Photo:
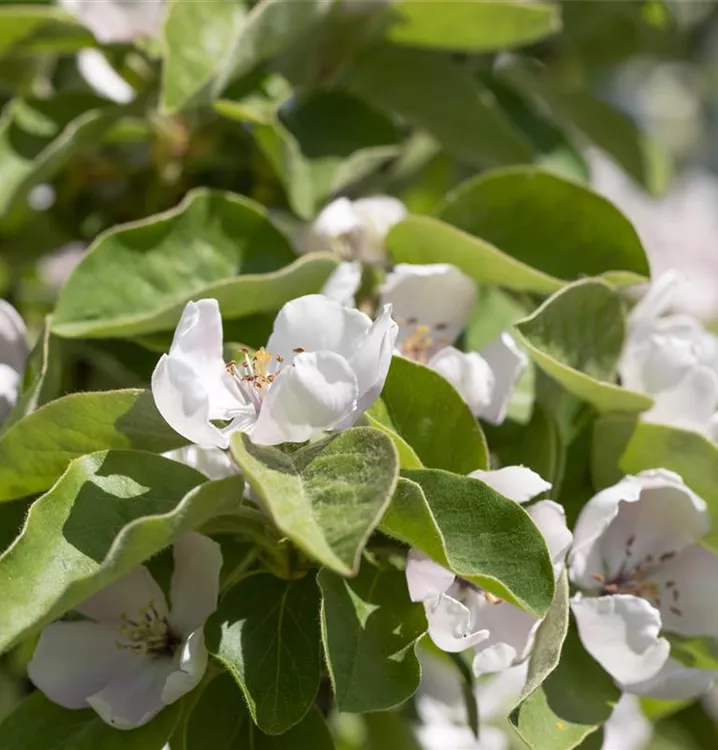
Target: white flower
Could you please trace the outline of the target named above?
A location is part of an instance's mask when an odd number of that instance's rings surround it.
[[[145,724],[167,705],[176,701],[195,687],[203,677],[208,659],[203,630],[206,619],[216,610],[222,559],[219,545],[207,537],[193,532],[178,539],[173,548],[174,570],[171,581],[171,611],[162,591],[145,566],[140,566],[81,604],[76,610],[89,619],[57,622],[44,629],[28,667],[29,678],[49,699],[68,709],[93,708],[105,722],[119,729],[129,729]]]
[[[319,251],[323,250],[337,253],[347,260],[368,263],[383,264],[386,256],[384,241],[390,229],[407,216],[407,210],[403,203],[397,199],[389,196],[373,196],[352,201],[344,197],[336,199],[322,210],[311,225],[307,226],[298,241],[298,250],[302,252]]]
[[[642,712],[639,699],[635,696],[624,693],[613,709],[609,718],[603,726],[603,742],[600,750],[646,750],[653,734],[653,726]]]
[[[210,480],[218,480],[241,473],[238,467],[227,452],[218,448],[202,448],[196,445],[190,445],[163,453],[163,456],[195,469],[203,474]]]
[[[164,0],[60,0],[60,5],[75,16],[92,32],[98,41],[105,44],[131,42],[137,38],[154,36],[159,32],[164,15]]]
[[[629,315],[627,340],[619,364],[619,373],[624,387],[644,392],[654,398],[655,405],[641,416],[644,420],[699,431],[714,440],[716,436],[716,411],[718,407],[718,338],[706,331],[698,320],[687,315],[663,315],[671,306],[681,280],[677,274],[667,273],[656,280],[643,298],[634,308]]]
[[[309,295],[288,302],[278,314],[267,346],[242,362],[225,364],[222,354],[222,323],[217,300],[207,299],[188,303],[177,327],[169,354],[163,355],[152,376],[152,392],[158,409],[170,426],[189,440],[203,447],[228,448],[230,435],[236,431],[248,432],[255,443],[271,445],[287,442],[303,442],[324,431],[348,428],[378,398],[388,372],[397,331],[388,306],[374,323],[363,313],[345,307],[320,295]],[[215,420],[226,424],[216,427]]]
[[[7,417],[17,401],[21,384],[21,380],[29,352],[26,339],[26,328],[22,319],[14,307],[4,300],[0,300],[0,423]]]
[[[474,415],[492,423],[499,424],[504,420],[508,404],[515,385],[527,365],[527,358],[518,348],[509,333],[502,333],[480,352],[462,352],[451,345],[461,333],[475,304],[476,290],[474,282],[455,267],[447,264],[414,265],[399,264],[389,273],[381,290],[381,304],[392,303],[394,316],[400,326],[397,347],[403,356],[425,364],[445,377],[456,389],[468,405]]]
[[[347,307],[355,307],[356,303],[355,296],[361,285],[362,273],[362,264],[358,261],[348,261],[339,263],[336,268],[330,275],[321,290],[321,294]]]
[[[688,669],[670,656],[670,643],[659,634],[667,632],[686,637],[718,636],[718,609],[715,605],[718,582],[718,557],[697,544],[710,531],[710,520],[705,501],[684,485],[680,476],[661,468],[626,477],[615,485],[600,492],[583,507],[574,531],[574,544],[568,560],[570,579],[582,592],[572,597],[571,606],[584,647],[612,676],[624,692],[666,699],[682,699],[696,696],[708,689],[716,674],[706,670]]]
[[[87,83],[94,91],[110,100],[123,104],[131,102],[135,97],[135,91],[115,70],[99,50],[88,48],[80,51],[77,55],[77,68]]]
[[[478,674],[485,672],[498,672],[525,661],[530,654],[535,634],[541,620],[511,604],[497,599],[474,584],[461,579],[416,550],[410,550],[407,560],[406,574],[411,600],[424,602],[431,638],[438,647],[447,652],[459,652],[471,647],[475,647],[474,671]],[[524,467],[516,466],[493,471],[477,471],[469,475],[479,479],[509,499],[522,503],[549,489],[550,485],[534,472]],[[561,572],[565,555],[571,543],[571,534],[566,525],[563,507],[551,501],[543,500],[530,505],[527,510],[544,536],[554,565],[556,576]]]

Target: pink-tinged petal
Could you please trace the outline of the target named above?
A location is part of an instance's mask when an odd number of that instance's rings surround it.
[[[526,509],[543,535],[549,551],[556,575],[559,575],[564,566],[566,555],[571,546],[573,537],[566,523],[565,511],[561,505],[552,501],[544,500],[533,504]]]
[[[426,601],[439,596],[447,591],[455,581],[455,574],[438,564],[416,549],[411,549],[407,555],[406,568],[406,575],[410,598],[413,602]]]
[[[718,637],[718,556],[712,552],[695,544],[683,550],[674,557],[665,561],[651,577],[652,581],[660,587],[660,607],[664,630],[686,637]]]
[[[636,695],[663,700],[688,700],[693,699],[707,692],[712,686],[714,681],[718,676],[718,672],[685,667],[682,663],[675,659],[669,658],[661,670],[651,678],[640,682],[636,682],[622,686],[625,691]]]
[[[106,723],[118,729],[129,730],[146,724],[166,706],[161,696],[169,676],[175,669],[172,658],[160,657],[153,659],[138,660],[135,668],[119,675],[102,689],[87,698],[88,703]]]
[[[495,380],[493,372],[482,356],[474,352],[464,353],[451,346],[443,348],[429,360],[428,367],[438,372],[453,385],[476,417],[491,403],[492,395],[495,385]]]
[[[629,694],[623,694],[613,710],[603,729],[604,736],[601,750],[648,750],[648,745],[653,733],[653,726],[643,713],[638,698]]]
[[[492,424],[500,424],[504,421],[509,403],[517,383],[528,365],[528,358],[518,347],[509,333],[503,333],[491,342],[481,350],[481,355],[489,366],[493,374],[494,385],[489,403],[477,412],[477,416]]]
[[[216,610],[219,594],[219,577],[222,564],[222,557],[220,545],[208,537],[197,533],[191,532],[180,537],[173,546],[174,569],[171,581],[171,600],[172,606],[169,621],[173,631],[185,637],[203,626],[210,615]]]
[[[436,344],[429,353],[432,354],[455,340],[464,328],[475,303],[476,295],[475,283],[454,266],[447,264],[416,265],[410,264],[398,264],[388,275],[381,289],[381,305],[392,304],[394,319],[400,324],[399,346],[415,329],[411,321],[434,328]]]
[[[26,327],[21,317],[14,307],[4,300],[0,300],[0,364],[6,365],[19,373],[23,372],[29,352]]]
[[[44,629],[28,666],[28,675],[37,688],[43,692],[50,700],[66,708],[79,709],[87,707],[87,698],[102,689],[118,675],[132,668],[141,659],[127,650],[117,648],[117,642],[120,636],[116,627],[84,621],[71,622],[57,622]]]
[[[275,318],[273,330],[266,347],[273,355],[281,355],[284,359],[285,367],[291,365],[296,355],[295,349],[301,348],[307,352],[329,351],[339,354],[347,360],[355,353],[357,348],[364,340],[373,323],[365,313],[345,307],[338,302],[318,294],[299,297],[285,304]]]
[[[362,267],[361,263],[357,261],[351,262],[342,262],[337,267],[330,275],[320,291],[322,295],[347,307],[355,307],[355,296],[361,285],[362,271]]]
[[[256,444],[274,445],[285,442],[303,442],[324,431],[332,429],[355,410],[358,393],[356,377],[343,357],[328,351],[298,354],[292,365],[284,368],[271,387],[263,403],[257,423],[252,434],[252,439]]]
[[[161,694],[162,702],[167,705],[175,702],[196,687],[202,679],[206,670],[208,662],[208,653],[205,645],[203,631],[200,627],[196,632],[191,633],[175,656],[175,663],[176,669],[168,675]]]
[[[450,595],[443,594],[438,597],[424,603],[428,624],[428,633],[438,648],[447,652],[461,652],[480,643],[488,638],[490,634],[488,630],[482,628],[477,630],[470,609]]]
[[[110,584],[76,607],[77,611],[94,620],[105,623],[117,623],[124,617],[134,619],[151,606],[163,617],[167,615],[168,609],[163,592],[145,566],[138,566],[119,579]]]
[[[477,470],[469,474],[470,477],[477,478],[500,494],[518,503],[523,503],[527,502],[536,496],[551,489],[552,485],[544,480],[535,471],[523,466],[508,466],[500,469],[488,471],[482,470]]]
[[[664,665],[669,656],[670,644],[659,636],[661,625],[660,613],[646,600],[630,595],[614,595],[591,598],[584,597],[579,594],[571,598],[571,608],[577,624],[580,639],[589,654],[616,680],[624,685],[642,681],[654,676]]]
[[[474,673],[478,675],[487,672],[500,672],[526,660],[533,645],[536,631],[541,623],[539,619],[506,602],[491,603],[483,597],[476,597],[477,605],[472,609],[476,622],[491,635],[476,647],[476,654],[473,664]]]

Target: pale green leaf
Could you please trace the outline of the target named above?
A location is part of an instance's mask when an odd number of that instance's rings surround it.
[[[379,399],[372,408],[365,413],[363,418],[368,426],[380,430],[386,434],[393,442],[398,454],[400,468],[405,469],[418,468],[422,468],[423,464],[409,444],[394,430],[383,403]]]
[[[25,52],[47,52],[66,53],[73,52],[84,47],[95,46],[93,35],[79,23],[75,18],[65,11],[52,5],[22,5],[18,3],[0,8],[0,57],[21,50]]]

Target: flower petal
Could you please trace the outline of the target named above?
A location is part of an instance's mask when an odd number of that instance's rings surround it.
[[[718,672],[685,667],[682,663],[675,659],[669,658],[663,668],[650,679],[624,686],[624,690],[632,694],[664,700],[687,700],[695,698],[709,690],[718,676]]]
[[[299,251],[303,253],[315,251],[335,252],[343,257],[350,259],[358,259],[357,250],[365,230],[364,222],[355,210],[351,201],[345,197],[340,197],[327,205],[317,216],[312,224],[308,226],[299,239]]]
[[[82,76],[92,89],[102,96],[118,103],[130,103],[135,97],[135,91],[114,69],[105,57],[99,50],[88,48],[79,51],[77,55],[77,67]]]
[[[536,496],[551,489],[552,485],[544,480],[535,471],[523,466],[510,466],[491,471],[477,470],[472,472],[468,475],[480,480],[505,497],[520,503],[527,502]]]
[[[668,312],[673,304],[677,293],[682,283],[681,275],[674,269],[663,273],[648,286],[645,294],[632,310],[629,316],[629,326],[633,330],[647,326],[651,327],[660,316]]]
[[[665,561],[651,577],[653,581],[661,587],[660,596],[660,607],[664,630],[672,632],[688,638],[703,636],[718,637],[718,608],[715,603],[718,599],[718,555],[695,544],[684,549],[674,557]]]
[[[141,565],[135,568],[117,580],[107,586],[79,605],[76,610],[86,616],[103,623],[116,623],[126,616],[134,619],[148,607],[153,606],[159,615],[166,616],[168,612],[166,601],[163,592],[145,566]]]
[[[559,575],[564,566],[566,555],[572,543],[573,536],[567,526],[564,508],[559,504],[549,500],[544,500],[535,503],[528,507],[527,511],[543,535],[547,545],[554,567],[555,575]]]
[[[669,656],[670,648],[668,641],[658,637],[661,626],[660,613],[647,600],[629,595],[613,595],[591,598],[578,594],[571,599],[571,609],[575,617],[580,638],[585,648],[613,678],[624,685],[639,682],[654,676],[662,668]]]
[[[166,680],[161,694],[162,702],[167,705],[173,703],[196,687],[202,679],[206,670],[208,662],[208,653],[205,645],[203,629],[199,629],[190,634],[175,657],[177,669],[169,674]]]
[[[159,32],[165,9],[164,0],[143,0],[139,2],[127,2],[127,0],[60,0],[61,6],[74,15],[93,33],[97,40],[104,44],[130,42],[140,37],[153,36]]]
[[[87,698],[102,689],[117,676],[133,666],[140,658],[127,650],[119,649],[116,645],[119,635],[116,627],[84,621],[71,622],[56,622],[43,630],[27,669],[29,677],[38,689],[54,702],[68,709],[87,708]]]
[[[518,381],[528,365],[528,358],[517,346],[513,338],[507,333],[503,333],[491,342],[481,350],[481,354],[493,372],[494,378],[494,387],[491,394],[490,402],[477,413],[478,417],[493,424],[500,424],[504,421],[509,402]]]
[[[435,329],[441,339],[434,351],[452,343],[462,331],[474,306],[476,297],[476,287],[474,282],[453,265],[445,264],[415,265],[411,264],[398,264],[388,275],[381,289],[381,305],[392,304],[394,317],[400,325],[399,344],[414,331],[414,327],[407,323],[412,320]]]
[[[21,374],[8,365],[0,364],[0,425],[10,413],[17,402],[21,380]]]
[[[454,582],[455,574],[435,562],[418,550],[412,548],[407,555],[406,568],[407,583],[411,600],[417,602],[432,599],[446,592]]]
[[[165,707],[162,695],[166,681],[175,668],[171,658],[156,658],[152,659],[138,660],[134,668],[119,675],[105,687],[89,697],[87,702],[105,722],[118,729],[129,730],[146,724]]]
[[[424,602],[425,610],[429,626],[428,631],[429,635],[438,648],[450,653],[463,651],[487,639],[490,635],[489,631],[485,629],[475,630],[470,609],[447,593],[433,599]]]
[[[362,267],[361,263],[357,261],[351,262],[342,262],[337,267],[330,275],[321,290],[322,295],[343,305],[349,307],[355,307],[355,296],[361,285],[362,271]]]
[[[320,294],[299,297],[285,304],[275,318],[273,330],[266,347],[274,355],[279,354],[284,358],[285,366],[290,366],[296,355],[295,349],[300,348],[308,352],[329,351],[342,355],[347,361],[353,355],[372,325],[371,319],[360,311],[348,308]]]
[[[353,202],[353,208],[364,224],[364,231],[361,237],[361,241],[356,252],[356,257],[366,263],[384,263],[386,254],[385,249],[386,236],[391,228],[405,218],[407,214],[406,206],[398,199],[390,196],[378,195],[360,199]]]
[[[354,411],[358,394],[356,377],[344,358],[330,351],[303,353],[296,356],[293,365],[284,368],[271,387],[263,403],[257,423],[252,434],[252,440],[257,444],[273,445],[285,442],[303,442],[323,431],[332,429]]]
[[[604,738],[601,750],[648,750],[648,745],[653,733],[653,726],[643,713],[638,700],[635,696],[628,694],[623,694],[603,727]]]
[[[0,300],[0,364],[6,365],[19,373],[23,372],[29,352],[29,348],[26,340],[27,332],[24,322],[14,307],[4,300]]]
[[[164,457],[176,461],[199,471],[212,480],[222,479],[240,473],[239,468],[228,453],[218,448],[202,448],[197,445],[189,445],[184,447],[163,453]]]
[[[204,625],[209,616],[216,610],[219,594],[219,580],[222,558],[220,545],[208,537],[201,534],[192,532],[184,535],[177,540],[173,547],[174,570],[171,580],[171,600],[172,606],[169,621],[174,630],[185,637]]]
[[[450,345],[443,348],[429,360],[428,367],[438,372],[454,386],[475,416],[479,415],[491,402],[495,384],[494,374],[488,364],[481,355],[475,352],[464,353]]]

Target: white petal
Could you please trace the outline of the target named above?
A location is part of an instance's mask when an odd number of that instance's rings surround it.
[[[429,360],[428,367],[438,372],[454,386],[475,416],[479,415],[491,402],[495,384],[494,374],[488,364],[481,355],[475,352],[464,353],[452,346],[447,346],[442,349]]]
[[[159,32],[164,14],[164,0],[60,0],[60,5],[77,17],[95,36],[101,43],[115,43],[130,42],[142,36],[153,36]]]
[[[665,561],[651,579],[660,586],[660,607],[664,630],[688,637],[710,636],[718,637],[718,556],[700,546],[694,545],[681,551],[674,557]]]
[[[164,704],[169,705],[188,693],[198,685],[205,673],[208,662],[208,653],[205,645],[203,630],[201,628],[190,634],[175,657],[177,669],[169,674],[163,687],[161,697]]]
[[[391,308],[386,305],[381,314],[368,330],[362,340],[358,342],[354,351],[349,354],[347,360],[357,379],[358,396],[356,408],[351,418],[353,422],[376,401],[382,390],[390,367],[398,331],[398,327],[391,317]]]
[[[27,334],[24,322],[14,307],[4,300],[0,300],[0,363],[8,366],[19,373],[23,372],[29,351],[26,338]]]
[[[355,307],[355,296],[361,285],[362,271],[362,267],[361,263],[357,261],[351,262],[341,262],[329,277],[322,288],[321,294],[328,298],[348,307]]]
[[[565,511],[560,504],[548,500],[542,500],[528,507],[527,511],[545,538],[554,568],[555,574],[559,575],[564,566],[564,561],[572,543],[573,537],[566,523]]]
[[[504,718],[508,712],[518,703],[526,682],[528,670],[528,663],[524,662],[505,670],[485,677],[478,682],[475,692],[479,705],[482,721],[491,721]]]
[[[293,300],[284,305],[275,319],[273,330],[266,347],[274,355],[278,354],[284,357],[285,365],[291,364],[296,354],[293,350],[301,348],[308,352],[329,351],[342,355],[347,361],[352,356],[372,326],[372,321],[367,315],[357,310],[344,307],[340,304],[321,295],[306,295]]]
[[[77,66],[82,76],[92,89],[102,96],[119,103],[129,103],[134,99],[135,95],[134,89],[118,74],[99,50],[88,48],[80,51],[77,56]]]
[[[33,683],[52,701],[66,708],[78,709],[87,707],[87,698],[102,689],[118,675],[130,668],[140,658],[116,646],[119,635],[116,627],[84,621],[72,622],[56,622],[43,630],[28,667],[28,674]]]
[[[271,387],[263,403],[257,423],[252,434],[252,440],[258,444],[273,445],[285,442],[302,442],[324,431],[332,429],[355,410],[358,393],[356,377],[344,358],[329,351],[297,354],[292,366],[286,366]]]
[[[480,418],[493,424],[500,424],[504,421],[509,402],[518,381],[528,365],[528,358],[517,346],[513,338],[507,333],[503,333],[482,349],[481,354],[493,372],[494,378],[494,386],[489,404],[483,408],[477,414]]]
[[[641,681],[652,677],[662,668],[669,656],[670,646],[667,640],[659,637],[661,621],[659,612],[644,599],[628,595],[614,595],[591,598],[583,597],[579,594],[571,598],[571,609],[575,617],[580,638],[585,648],[613,678],[624,685]]]
[[[648,287],[646,293],[638,304],[632,310],[629,316],[629,325],[631,329],[648,326],[652,326],[659,317],[669,311],[673,304],[682,282],[681,275],[675,271],[669,271],[662,274]]]
[[[421,324],[435,328],[441,341],[436,350],[452,343],[462,331],[474,306],[476,295],[475,283],[454,266],[447,264],[415,265],[410,264],[398,264],[388,275],[381,289],[381,305],[392,303],[394,319],[400,324],[399,343],[412,332],[413,327],[404,323],[414,320]]]
[[[355,210],[351,201],[345,197],[341,197],[328,204],[318,215],[301,238],[300,245],[302,252],[319,251],[335,252],[348,259],[359,260],[358,249],[361,245],[363,236],[366,230],[364,221]]]
[[[21,384],[21,377],[20,373],[8,365],[0,364],[0,424],[4,421],[17,402],[18,397]]]
[[[471,610],[448,594],[443,594],[437,598],[424,602],[428,624],[428,633],[438,648],[447,652],[461,652],[487,639],[491,633],[485,629],[475,630]]]
[[[624,690],[632,694],[664,700],[687,700],[695,698],[709,690],[717,676],[718,672],[685,667],[682,663],[675,659],[669,658],[663,668],[651,678],[641,682],[637,682],[624,686]]]
[[[171,600],[172,606],[169,621],[174,631],[186,637],[191,633],[203,626],[209,616],[216,610],[219,593],[219,578],[222,561],[220,545],[208,537],[194,532],[183,535],[173,545],[174,568],[171,583]]]
[[[223,479],[241,472],[228,453],[218,448],[202,448],[197,445],[191,445],[163,453],[164,457],[176,461],[199,471],[211,480]]]
[[[115,679],[102,689],[88,698],[87,702],[100,716],[105,722],[118,729],[132,729],[147,723],[164,708],[165,704],[161,696],[168,677],[175,669],[171,658],[157,658],[152,659],[138,660],[134,669],[118,675]]]
[[[406,217],[407,209],[401,201],[393,197],[380,195],[364,198],[354,201],[353,208],[362,221],[365,229],[361,237],[360,243],[357,249],[357,258],[367,263],[383,263],[385,256],[385,239],[390,229]]]
[[[432,599],[446,592],[454,582],[455,578],[454,574],[429,558],[417,549],[411,549],[407,555],[406,568],[407,583],[411,600],[415,602]]]
[[[527,613],[511,604],[504,602],[491,603],[483,597],[477,598],[478,608],[473,610],[477,622],[490,633],[490,637],[477,646],[473,666],[476,675],[486,672],[497,672],[505,670],[527,659],[533,644],[536,631],[540,625],[540,619]]]
[[[520,503],[527,502],[537,495],[550,490],[552,485],[544,480],[535,471],[523,466],[508,466],[500,469],[491,471],[479,470],[470,473],[469,476],[480,480],[505,497]]]
[[[627,694],[623,694],[613,710],[603,729],[604,734],[601,750],[646,750],[653,733],[653,726],[643,713],[637,697]]]
[[[99,622],[112,623],[117,622],[124,616],[134,619],[149,606],[153,606],[160,616],[166,616],[168,611],[166,602],[163,592],[145,566],[137,566],[128,573],[101,590],[75,608],[83,614]]]

